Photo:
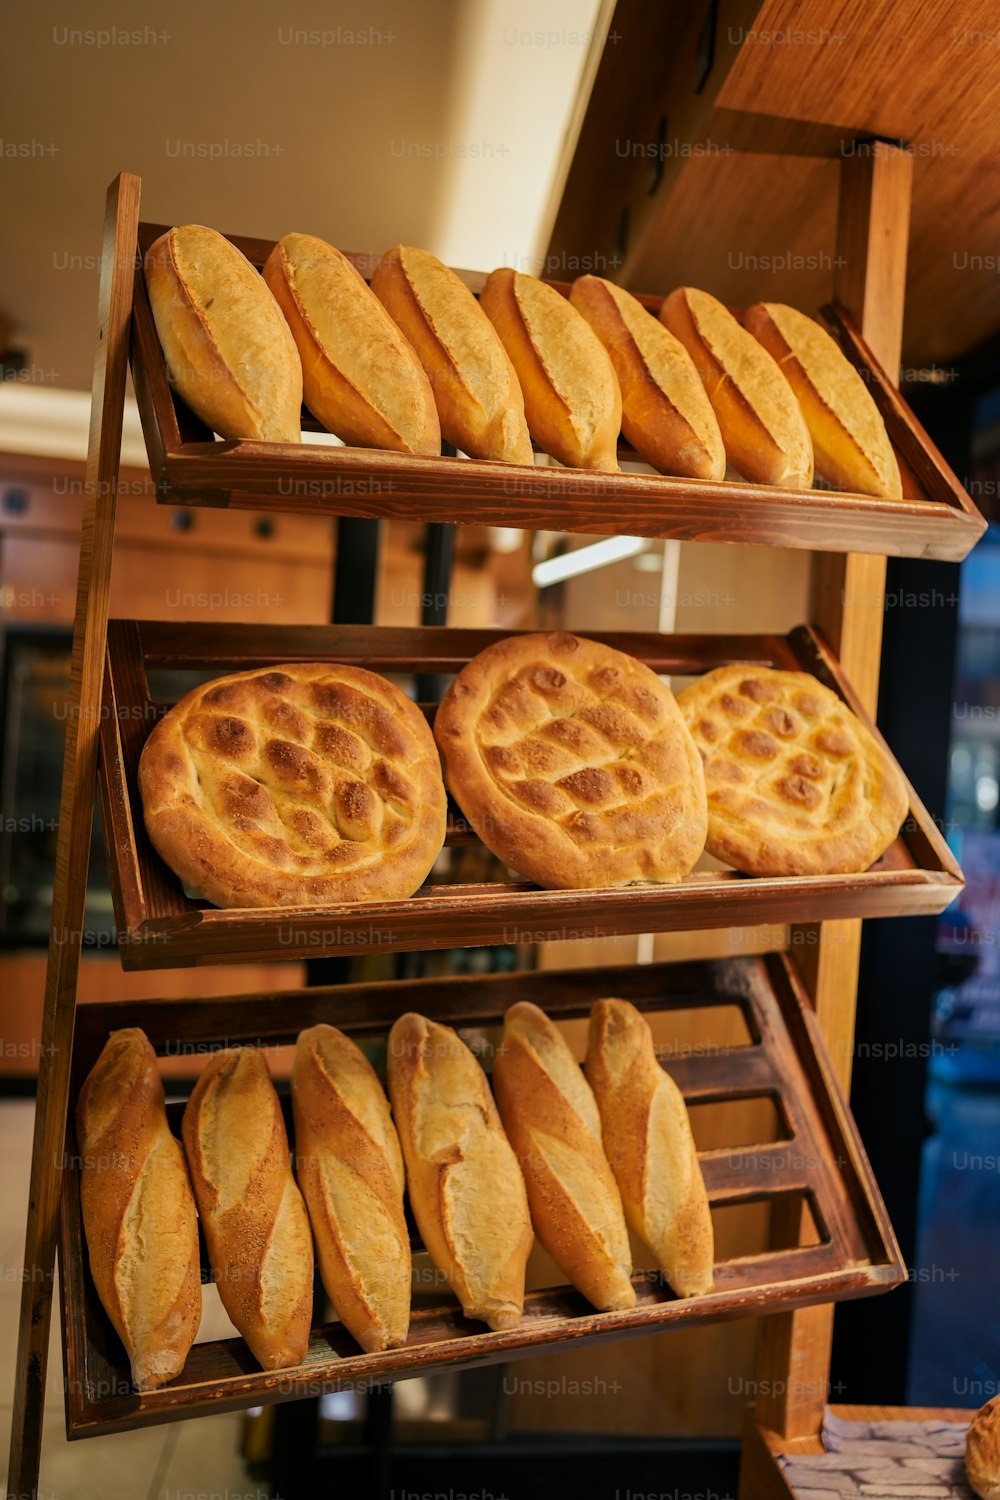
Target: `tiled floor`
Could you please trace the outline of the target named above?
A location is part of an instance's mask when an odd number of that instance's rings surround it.
[[[40,1500],[202,1500],[232,1500],[265,1492],[248,1478],[239,1450],[242,1416],[238,1413],[68,1443],[64,1429],[62,1357],[58,1299],[54,1306],[47,1379],[44,1436],[39,1492]],[[0,1099],[0,1417],[0,1473],[6,1478],[20,1296],[34,1101]],[[214,1338],[234,1333],[212,1287],[206,1290],[200,1338]]]

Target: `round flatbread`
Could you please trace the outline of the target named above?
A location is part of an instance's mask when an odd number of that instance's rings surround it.
[[[707,850],[736,869],[755,875],[817,875],[868,870],[895,839],[909,806],[903,779],[879,742],[836,694],[808,674],[738,664],[713,670],[678,695],[678,703],[704,759],[709,819]]]
[[[408,897],[422,884],[443,845],[447,802],[433,736],[419,708],[398,688],[373,672],[342,665],[304,664],[235,674],[198,687],[179,701],[154,728],[140,759],[139,782],[145,823],[153,845],[169,866],[197,893],[221,907],[295,906]]]
[[[670,690],[647,666],[619,651],[565,632],[510,637],[484,650],[460,672],[443,699],[435,720],[435,735],[445,763],[448,786],[466,817],[488,848],[511,867],[547,888],[587,888],[643,882],[676,882],[690,871],[703,850],[707,823],[701,760]]]

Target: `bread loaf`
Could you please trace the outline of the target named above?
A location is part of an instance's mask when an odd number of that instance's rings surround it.
[[[983,1500],[1000,1500],[1000,1396],[994,1396],[975,1415],[970,1425],[966,1440],[965,1467],[967,1479],[975,1494]]]
[[[492,325],[461,277],[426,251],[399,245],[384,254],[371,280],[371,288],[415,350],[429,378],[444,439],[472,457],[532,465],[533,454],[524,412],[524,402],[514,369]]]
[[[440,454],[440,426],[429,381],[413,349],[352,263],[338,250],[313,235],[291,233],[276,244],[263,268],[263,276],[288,323],[301,357],[305,403],[324,426],[348,444],[416,454]]]
[[[505,1015],[503,1042],[494,1062],[493,1085],[503,1125],[523,1171],[533,1225],[543,1245],[572,1283],[600,1310],[623,1309],[635,1305],[629,1241],[619,1192],[602,1146],[600,1118],[594,1096],[561,1033],[536,1005],[519,1001]]]
[[[92,1276],[101,1301],[129,1355],[134,1383],[140,1391],[151,1391],[180,1375],[201,1319],[200,1260],[195,1203],[181,1146],[169,1130],[162,1087],[152,1046],[140,1028],[113,1031],[78,1096],[75,1126],[81,1161],[82,1214]]]
[[[727,460],[718,422],[700,378],[684,345],[630,293],[603,278],[588,274],[574,281],[570,300],[597,335],[611,358],[622,394],[622,431],[639,455],[662,473],[717,481],[724,477]]]
[[[213,1273],[225,1309],[262,1367],[273,1370],[302,1362],[306,1351],[312,1314],[313,1251],[308,1216],[290,1168],[288,1140],[280,1107],[263,1055],[253,1047],[223,1049],[213,1056],[198,1080],[183,1116],[182,1134]]]
[[[814,451],[816,473],[832,486],[844,490],[894,499],[903,497],[898,465],[883,420],[865,383],[834,340],[816,321],[793,308],[779,303],[758,303],[746,310],[745,327],[778,364],[796,396],[810,432]]]
[[[717,417],[729,463],[748,480],[791,488],[809,488],[813,478],[813,453],[809,431],[793,391],[773,358],[717,299],[692,287],[681,287],[670,294],[661,306],[659,318],[687,349],[702,380]]]
[[[367,1353],[404,1345],[409,1323],[411,1284],[411,1252],[403,1205],[405,1178],[400,1146],[381,1084],[366,1057],[348,1037],[330,1025],[316,1025],[299,1034],[292,1075],[297,1177],[309,1212],[323,1284],[339,1318]]]
[[[303,369],[285,318],[260,275],[240,251],[218,232],[196,224],[170,229],[150,246],[144,261],[146,283],[156,328],[165,356],[170,382],[194,413],[223,438],[299,442]]]
[[[576,309],[558,291],[534,277],[502,267],[491,273],[480,296],[480,305],[497,330],[516,371],[523,395],[529,432],[539,446],[566,466],[618,472],[617,447],[622,418],[622,402],[616,374],[601,341]]]
[[[713,1285],[713,1231],[709,1207],[686,1108],[680,1090],[657,1061],[650,1026],[632,1004],[618,999],[598,1000],[591,1013],[585,1071],[600,1110],[604,1145],[621,1194],[627,1220],[637,1235],[648,1245],[673,1290],[682,1298],[709,1293]]]
[[[513,1149],[507,1140],[482,1067],[453,1030],[409,1012],[394,1022],[388,1041],[388,1088],[405,1160],[411,1206],[426,1249],[451,1286],[468,1318],[482,1320],[494,1331],[517,1326],[523,1314],[525,1268],[533,1237],[524,1183]]]

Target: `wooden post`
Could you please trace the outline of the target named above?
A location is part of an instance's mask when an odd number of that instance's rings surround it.
[[[67,703],[66,735],[33,1146],[20,1323],[14,1389],[8,1493],[10,1500],[35,1500],[39,1470],[59,1202],[62,1181],[78,972],[81,953],[95,787],[121,439],[138,226],[140,183],[138,177],[121,173],[108,190],[104,223],[96,350],[70,682]]]

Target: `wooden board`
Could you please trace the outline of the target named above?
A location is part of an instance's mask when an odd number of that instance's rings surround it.
[[[337,1321],[314,1326],[305,1362],[291,1370],[262,1373],[239,1338],[194,1346],[181,1378],[155,1393],[140,1396],[130,1388],[127,1359],[95,1295],[87,1267],[80,1219],[78,1157],[70,1135],[60,1243],[64,1307],[68,1436],[76,1437],[298,1397],[347,1383],[389,1381],[438,1370],[504,1361],[605,1339],[620,1338],[888,1290],[906,1275],[880,1195],[794,969],[785,956],[708,964],[630,966],[619,969],[538,973],[335,987],[266,996],[146,1001],[138,1018],[158,1052],[249,1042],[268,1046],[291,1042],[302,1028],[323,1020],[360,1039],[382,1036],[396,1016],[411,1008],[482,1036],[515,999],[531,999],[558,1020],[585,1015],[595,998],[614,993],[651,1014],[735,1005],[743,1016],[750,1044],[670,1055],[669,1070],[691,1105],[764,1095],[772,1099],[782,1122],[781,1141],[719,1148],[700,1155],[712,1207],[764,1201],[774,1206],[770,1249],[717,1264],[715,1291],[704,1297],[677,1300],[648,1270],[635,1272],[638,1306],[626,1312],[596,1313],[571,1287],[547,1287],[528,1293],[524,1322],[516,1329],[494,1334],[463,1318],[451,1298],[416,1309],[405,1348],[364,1355]],[[119,1001],[80,1010],[73,1074],[77,1091],[111,1030],[137,1021],[134,1006]],[[779,1233],[783,1206],[793,1199],[807,1201],[817,1228],[817,1244],[790,1247]]]

